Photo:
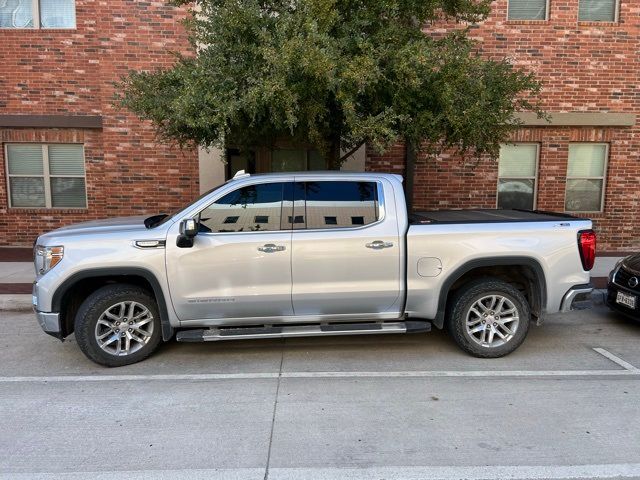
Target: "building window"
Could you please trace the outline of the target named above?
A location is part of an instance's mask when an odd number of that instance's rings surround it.
[[[578,14],[579,21],[590,21],[613,22],[617,21],[618,9],[618,0],[580,0],[579,3],[579,16]]]
[[[85,172],[83,146],[75,144],[7,144],[5,149],[10,207],[35,208],[87,208],[86,196]]]
[[[279,149],[271,151],[271,172],[278,172],[305,171],[314,170],[327,170],[326,162],[319,152],[314,150],[296,149]]]
[[[41,28],[45,29],[52,28],[75,28],[76,24],[75,11],[75,0],[0,0],[0,28]]]
[[[352,215],[351,220],[352,225],[364,225],[364,217],[362,216],[353,216]]]
[[[497,195],[497,207],[504,209],[518,209],[533,210],[535,206],[539,150],[539,144],[518,143],[502,145],[500,150]]]
[[[569,153],[565,200],[565,210],[569,212],[599,212],[603,211],[606,168],[608,153],[608,144],[595,144],[569,144]]]
[[[254,222],[257,224],[265,224],[269,223],[269,218],[268,216],[260,215],[259,216],[255,216]]]
[[[508,20],[547,20],[548,4],[548,0],[508,0]]]
[[[325,223],[325,225],[337,225],[337,217],[333,216],[326,216],[324,217]]]
[[[304,224],[304,216],[298,215],[294,216],[289,216],[288,219],[288,223],[291,224]]]
[[[234,224],[238,222],[239,216],[229,216],[225,218],[223,222],[225,224]]]

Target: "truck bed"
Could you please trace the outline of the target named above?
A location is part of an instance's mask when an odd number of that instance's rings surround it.
[[[546,222],[563,220],[577,220],[577,218],[570,215],[559,213],[539,211],[496,209],[474,209],[470,210],[442,210],[436,211],[416,212],[409,215],[409,221],[411,225],[437,224],[463,224],[486,223],[507,223],[530,222]]]

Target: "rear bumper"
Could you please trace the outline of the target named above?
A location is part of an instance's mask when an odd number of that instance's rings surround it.
[[[572,310],[573,304],[577,297],[590,294],[593,290],[593,286],[590,284],[586,284],[582,285],[578,285],[571,287],[563,297],[560,308],[560,312],[568,312]]]

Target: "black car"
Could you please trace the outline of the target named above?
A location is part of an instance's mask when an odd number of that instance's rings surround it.
[[[638,320],[640,320],[640,254],[636,254],[625,258],[618,263],[609,276],[607,299],[607,305],[614,310]]]

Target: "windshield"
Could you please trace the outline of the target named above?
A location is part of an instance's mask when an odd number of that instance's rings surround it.
[[[156,215],[149,217],[145,220],[145,226],[148,228],[153,228],[157,227],[166,223],[174,217],[180,212],[184,210],[193,204],[225,185],[228,181],[220,185],[216,186],[200,195],[198,198],[192,201],[178,209],[173,211],[171,214],[164,214]]]

